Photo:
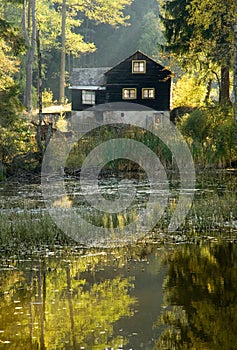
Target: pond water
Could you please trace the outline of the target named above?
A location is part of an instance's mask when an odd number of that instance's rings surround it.
[[[0,257],[0,349],[43,349],[47,350],[74,349],[191,349],[237,349],[237,257],[236,172],[198,177],[194,206],[183,231],[161,240],[158,227],[147,241],[137,244],[114,248],[87,249],[83,247],[50,247],[31,253],[14,254]],[[44,208],[39,186],[30,184],[1,184],[0,188],[2,213],[13,211],[21,214],[25,210],[36,211]]]

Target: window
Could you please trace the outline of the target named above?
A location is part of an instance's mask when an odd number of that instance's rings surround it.
[[[132,73],[146,73],[146,61],[144,60],[136,60],[132,61]]]
[[[143,88],[142,91],[142,98],[145,99],[154,99],[155,97],[155,89],[153,88]]]
[[[122,98],[125,99],[136,99],[137,95],[137,93],[136,88],[124,88],[122,92]]]
[[[82,104],[86,104],[93,105],[95,104],[95,91],[87,90],[82,90]]]

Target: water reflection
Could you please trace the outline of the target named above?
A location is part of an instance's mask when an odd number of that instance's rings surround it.
[[[0,275],[0,342],[8,349],[117,349],[124,349],[137,348],[134,343],[140,344],[142,340],[149,342],[148,334],[143,335],[142,330],[147,328],[152,335],[152,329],[150,322],[144,326],[144,321],[150,313],[152,300],[157,299],[157,289],[160,296],[158,307],[160,307],[162,300],[161,288],[164,275],[158,278],[158,285],[155,280],[159,274],[162,259],[160,254],[154,253],[148,262],[146,255],[149,248],[129,257],[124,251],[114,251],[109,254],[105,252],[84,255],[72,254],[66,258],[53,256],[36,259],[29,259],[12,262],[8,260],[2,261]],[[157,309],[150,320],[155,321],[157,314]],[[153,299],[149,300],[150,293]]]
[[[184,245],[175,250],[173,254],[167,256],[168,260],[168,272],[164,284],[164,310],[161,316],[158,318],[157,327],[166,326],[162,334],[156,342],[155,349],[207,349],[214,350],[225,349],[232,350],[237,349],[237,248],[236,244],[229,243],[215,244],[217,243],[206,244],[203,243],[199,245]]]
[[[98,252],[94,254],[74,253],[67,256],[57,256],[50,251],[46,257],[17,260],[2,260],[0,274],[0,349],[43,349],[47,350],[58,349],[150,349],[208,349],[213,350],[237,348],[237,245],[233,243],[202,242],[197,244],[170,245],[161,247],[151,244],[138,249],[121,248],[117,250]]]

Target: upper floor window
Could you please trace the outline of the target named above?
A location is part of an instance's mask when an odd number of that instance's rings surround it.
[[[125,99],[136,99],[137,97],[137,92],[136,88],[124,88],[122,91],[122,98]]]
[[[143,88],[142,91],[142,98],[145,99],[154,99],[155,97],[155,89],[153,88]]]
[[[93,105],[95,104],[95,91],[89,90],[82,90],[82,104],[86,104]]]
[[[132,61],[132,73],[146,73],[146,61],[144,60],[136,60]]]

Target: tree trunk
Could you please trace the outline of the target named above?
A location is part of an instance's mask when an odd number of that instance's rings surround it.
[[[206,90],[205,102],[208,103],[210,99],[210,96],[212,84],[212,79],[209,79]]]
[[[63,104],[64,104],[65,100],[65,52],[66,32],[66,0],[63,0],[62,7],[62,14],[61,33],[61,58],[60,77],[60,97],[59,95],[60,103]]]
[[[25,99],[24,103],[28,112],[31,112],[32,110],[32,58],[31,49],[28,49],[26,56],[26,80],[25,95]]]
[[[234,28],[234,123],[234,139],[237,140],[237,0],[235,0],[235,10],[236,12]],[[237,141],[236,142],[237,144]]]
[[[42,123],[43,119],[42,110],[42,63],[40,45],[40,35],[38,30],[37,32],[37,47],[38,67],[38,105],[39,111],[38,116],[37,135],[37,145],[42,156],[44,152],[44,148],[42,142]]]
[[[30,0],[28,4],[28,16],[26,16],[27,8],[26,1],[24,1],[23,6],[23,16],[22,23],[26,41],[28,47],[26,55],[26,82],[24,102],[26,108],[29,113],[32,109],[32,88],[33,64],[35,51],[36,37],[36,0]],[[25,19],[28,17],[28,20]],[[31,32],[31,35],[28,34]]]
[[[229,94],[230,86],[229,68],[230,67],[224,66],[222,67],[221,68],[221,77],[220,94],[220,103],[230,103],[230,92]]]

